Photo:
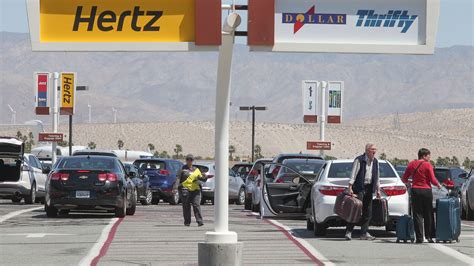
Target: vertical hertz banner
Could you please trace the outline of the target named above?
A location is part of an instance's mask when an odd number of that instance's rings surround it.
[[[318,82],[314,81],[303,81],[302,85],[303,101],[303,117],[304,123],[317,123],[317,117],[319,105],[318,103],[319,97],[319,93]]]
[[[342,95],[344,86],[344,82],[329,82],[328,85],[328,114],[327,119],[328,123],[333,123],[337,124],[341,123],[342,111]]]
[[[49,115],[50,108],[49,107],[49,99],[48,95],[49,89],[49,78],[50,74],[48,73],[35,73],[35,92],[36,96],[35,103],[35,113],[38,115]]]
[[[74,73],[68,73],[63,72],[60,77],[61,83],[60,110],[60,114],[63,115],[73,115],[74,113],[74,107],[76,90],[76,79],[75,81],[76,74]]]

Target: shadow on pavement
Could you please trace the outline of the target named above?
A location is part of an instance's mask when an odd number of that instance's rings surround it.
[[[344,238],[345,233],[345,229],[343,228],[328,229],[326,235],[321,237],[319,236],[314,236],[313,232],[308,230],[304,228],[291,229],[292,235],[299,238],[308,239],[318,239],[326,241],[346,241]],[[377,238],[376,240],[380,240],[384,242],[395,242],[396,237],[394,232],[388,232],[384,230],[369,230],[369,233]],[[352,236],[354,240],[360,238],[360,230],[355,229]]]

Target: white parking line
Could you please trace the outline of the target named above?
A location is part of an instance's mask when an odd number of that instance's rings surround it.
[[[474,228],[474,225],[462,224],[460,225],[464,226]]]
[[[115,224],[119,219],[120,218],[112,218],[107,226],[104,227],[100,236],[97,241],[94,245],[89,251],[87,255],[80,261],[78,265],[81,266],[87,266],[91,265],[93,260],[99,255],[102,248],[107,240],[109,236],[109,234]]]
[[[474,258],[472,258],[449,247],[445,245],[441,244],[427,244],[431,247],[435,249],[458,260],[468,264],[469,265],[474,265]]]
[[[336,265],[324,256],[310,244],[305,240],[298,234],[295,232],[293,232],[291,228],[284,225],[275,220],[269,219],[270,222],[280,227],[285,230],[291,235],[295,236],[294,240],[298,242],[316,258],[320,261],[326,266],[333,266]]]
[[[0,223],[2,223],[14,217],[22,214],[28,212],[38,210],[43,208],[45,207],[36,207],[34,208],[26,209],[12,212],[7,214],[0,217]]]

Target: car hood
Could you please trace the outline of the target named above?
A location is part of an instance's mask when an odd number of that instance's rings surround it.
[[[10,138],[0,137],[0,156],[17,157],[22,157],[24,153],[24,143],[21,141],[15,138]]]

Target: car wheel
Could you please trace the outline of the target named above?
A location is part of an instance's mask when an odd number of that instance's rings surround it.
[[[170,198],[168,202],[169,202],[170,205],[177,205],[179,202],[179,197],[180,199],[179,192],[177,191],[178,190],[174,191]]]
[[[245,202],[245,189],[243,188],[242,187],[239,191],[238,198],[235,200],[235,204],[238,205],[243,205]]]
[[[387,224],[385,227],[385,230],[388,232],[392,232],[396,231],[396,225],[393,223],[389,223],[391,224]]]
[[[31,187],[30,194],[25,197],[25,204],[34,204],[34,203],[36,199],[36,183],[33,183]]]
[[[152,197],[153,199],[152,193],[150,189],[147,189],[146,192],[146,198],[143,200],[141,200],[141,204],[144,205],[150,205],[152,202]]]
[[[160,200],[160,198],[158,197],[152,197],[151,204],[156,205],[158,205]]]
[[[214,205],[215,203],[214,198],[213,198],[209,201],[211,201],[211,205]]]
[[[318,222],[314,221],[313,231],[315,236],[325,236],[327,232],[327,228],[325,224],[321,223],[316,223]]]
[[[13,196],[11,199],[12,202],[15,203],[19,203],[21,201],[21,197],[19,197]]]
[[[115,217],[117,217],[121,218],[125,217],[127,209],[126,207],[127,203],[127,196],[125,195],[124,197],[122,206],[118,207],[115,208]]]
[[[136,197],[137,199],[137,193],[135,189],[134,195],[132,199],[130,208],[127,208],[126,211],[126,215],[134,215],[136,210],[136,201],[137,203]]]
[[[245,210],[251,210],[252,206],[251,207],[252,203],[252,202],[251,198],[247,198],[246,196],[244,205]]]
[[[466,219],[469,220],[474,220],[474,209],[473,211],[470,207],[469,200],[466,195],[466,204],[467,202],[466,211]]]
[[[45,204],[45,208],[46,216],[50,218],[52,218],[57,217],[58,213],[58,211],[55,207],[51,206],[49,206],[46,202]]]
[[[306,226],[307,230],[312,231],[314,230],[314,224],[308,217],[306,221]]]

